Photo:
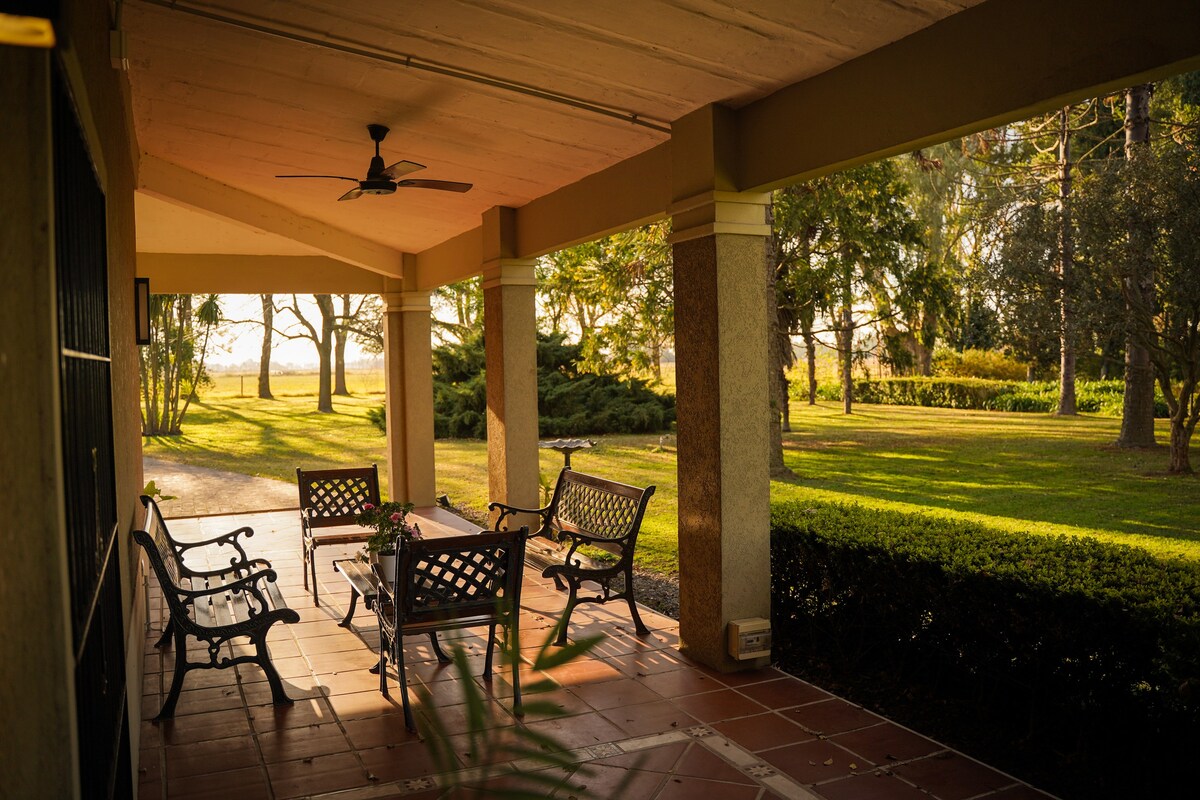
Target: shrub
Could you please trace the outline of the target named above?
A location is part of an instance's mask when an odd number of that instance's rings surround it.
[[[934,354],[933,367],[936,376],[969,377],[997,380],[1020,381],[1026,379],[1029,365],[997,351],[973,349],[966,349],[962,353],[948,349],[940,349]]]
[[[887,705],[887,712],[1050,788],[1077,797],[1122,796],[1170,796],[1181,775],[1164,767],[1187,762],[1200,746],[1200,564],[1156,559],[1146,551],[1087,539],[1011,534],[960,521],[831,504],[792,502],[772,508],[772,608],[777,658],[785,668],[834,685],[860,702]]]
[[[552,437],[621,433],[647,433],[669,430],[675,418],[674,396],[656,394],[644,381],[582,372],[578,370],[579,346],[565,343],[563,334],[540,335],[537,348],[539,435]],[[434,425],[436,438],[486,438],[486,385],[483,335],[477,335],[464,343],[440,346],[434,350]],[[387,431],[383,406],[368,412],[367,416],[380,430]]]
[[[854,402],[873,404],[907,405],[975,410],[1051,413],[1058,407],[1058,383],[1053,381],[1029,382],[999,381],[974,378],[940,378],[905,377],[854,381]],[[1124,386],[1122,381],[1076,381],[1076,401],[1078,412],[1120,417],[1122,412]],[[832,383],[818,386],[818,398],[833,401],[841,400],[840,384]],[[1160,390],[1156,388],[1156,417],[1167,419],[1169,412]]]

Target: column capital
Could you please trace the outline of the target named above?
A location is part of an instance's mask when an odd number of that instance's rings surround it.
[[[431,292],[425,291],[413,291],[409,292],[389,292],[382,295],[384,303],[385,312],[391,313],[396,312],[431,312]]]
[[[771,230],[766,221],[765,207],[770,203],[770,192],[736,192],[712,190],[700,193],[676,202],[669,208],[673,221],[673,229],[668,241],[672,244],[715,234],[734,234],[769,237]]]
[[[482,289],[487,289],[499,286],[536,286],[536,273],[537,259],[494,259],[483,264],[482,283]]]

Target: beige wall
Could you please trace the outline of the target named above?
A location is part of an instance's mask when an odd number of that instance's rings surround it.
[[[111,67],[108,55],[109,4],[103,0],[66,2],[56,29],[61,47],[53,53],[0,45],[0,158],[6,166],[0,189],[0,464],[0,547],[5,572],[0,584],[0,711],[5,795],[15,797],[69,797],[77,795],[74,732],[73,657],[69,617],[60,445],[56,303],[53,263],[49,107],[49,78],[52,59],[61,59],[107,199],[110,325],[118,529],[127,638],[130,732],[135,764],[140,722],[143,622],[139,561],[131,551],[129,534],[142,481],[137,356],[133,335],[132,302],[135,259],[132,146],[127,126],[124,75]]]

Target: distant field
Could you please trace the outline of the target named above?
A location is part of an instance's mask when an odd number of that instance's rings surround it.
[[[213,385],[202,392],[205,399],[240,397],[256,397],[258,373],[220,373],[212,374]],[[311,372],[292,372],[270,376],[272,395],[285,397],[313,395],[317,392],[318,375],[315,370]],[[347,389],[353,394],[383,394],[385,390],[383,370],[348,370],[346,374]]]
[[[792,404],[793,432],[785,438],[787,464],[798,474],[796,480],[772,482],[772,497],[831,500],[969,519],[1004,530],[1083,535],[1145,547],[1159,554],[1200,558],[1200,477],[1168,477],[1166,448],[1129,452],[1111,448],[1120,420],[1088,416],[1075,418],[889,406],[859,406],[851,417],[842,416],[834,403]],[[146,454],[189,463],[291,481],[297,466],[312,468],[377,463],[386,476],[384,438],[364,415],[381,401],[380,394],[334,399],[335,415],[317,414],[314,395],[267,400],[208,395],[188,414],[182,437],[145,439]],[[637,559],[644,567],[672,573],[677,567],[677,477],[674,451],[658,452],[658,436],[602,436],[599,448],[575,455],[575,466],[633,484],[657,484],[645,521]],[[437,488],[457,502],[482,510],[487,506],[486,443],[473,440],[439,440],[436,446]],[[538,457],[543,478],[551,482],[562,462],[559,454],[541,450]],[[1167,441],[1166,421],[1160,421],[1160,441]]]

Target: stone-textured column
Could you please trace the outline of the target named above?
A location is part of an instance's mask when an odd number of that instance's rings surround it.
[[[484,214],[483,275],[487,402],[489,499],[518,506],[535,507],[539,506],[538,431],[536,355],[536,293],[535,260],[513,258],[515,235],[513,209],[495,208]]]
[[[418,506],[433,505],[435,496],[435,475],[430,296],[428,292],[396,292],[384,294],[384,338],[387,421],[387,442],[389,462],[389,499],[412,502]]]
[[[672,206],[676,342],[679,508],[680,630],[683,652],[719,670],[759,666],[762,662],[733,660],[727,653],[727,624],[733,619],[770,616],[768,334],[766,300],[766,194],[739,193],[720,189],[731,184],[723,170],[720,109],[704,109],[684,119],[675,134],[684,146],[679,150],[691,163],[675,162],[677,202]]]

